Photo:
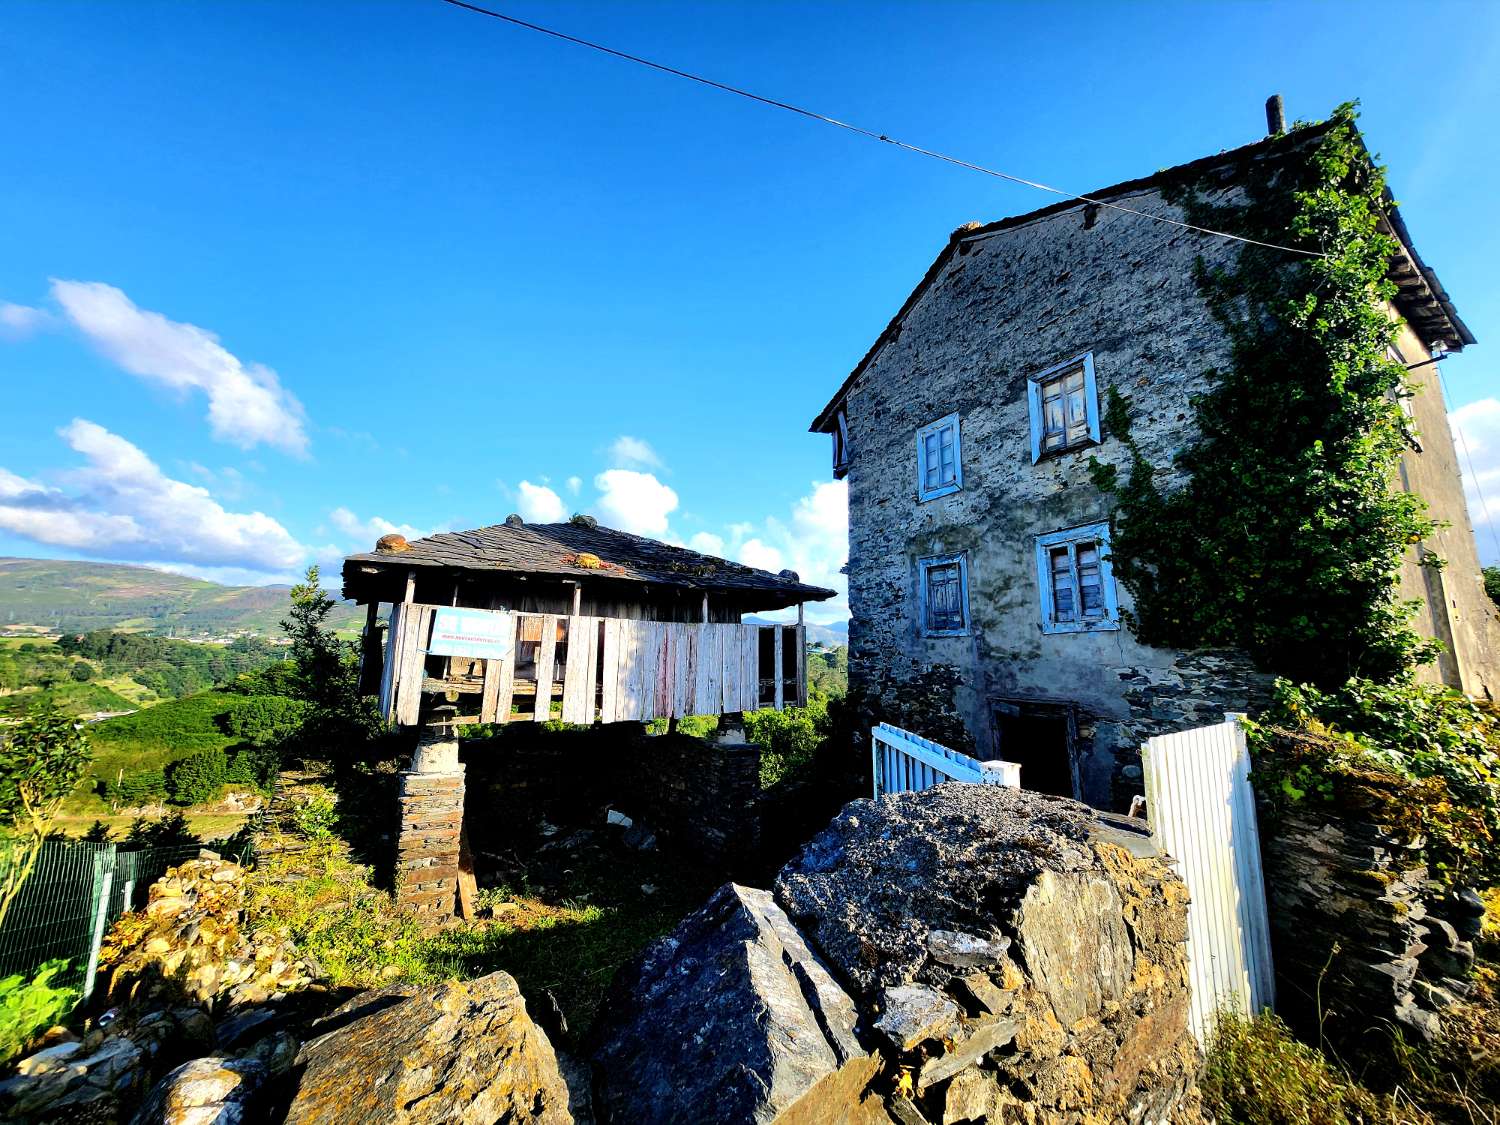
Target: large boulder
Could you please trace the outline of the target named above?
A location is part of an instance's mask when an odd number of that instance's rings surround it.
[[[169,1073],[157,1084],[132,1120],[132,1125],[237,1125],[265,1118],[257,1112],[257,1097],[267,1078],[267,1068],[257,1060],[205,1057],[185,1063]]]
[[[775,898],[865,1010],[911,1097],[899,1107],[905,1119],[1080,1122],[1196,1120],[1199,1116],[1193,1079],[1199,1056],[1188,1026],[1185,887],[1144,836],[1123,821],[1107,823],[1081,803],[1000,787],[951,784],[924,791],[853,802],[780,873]]]
[[[479,1125],[518,1122],[570,1125],[569,1096],[547,1035],[531,1020],[515,980],[499,971],[479,979],[422,987],[402,985],[362,993],[314,1027],[296,1060],[301,1079],[285,1117],[289,1125],[340,1125],[351,1121],[385,1125],[434,1125],[451,1122]]]
[[[864,1093],[879,1066],[879,1058],[859,1041],[857,1008],[766,891],[726,884],[671,934],[652,945],[617,979],[596,1026],[596,1111],[601,1121],[647,1125],[654,1122],[752,1123],[888,1122],[876,1100],[867,1100]]]

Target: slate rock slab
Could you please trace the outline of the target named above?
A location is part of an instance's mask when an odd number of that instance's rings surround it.
[[[861,1044],[856,1007],[766,891],[726,884],[672,933],[653,944],[618,977],[595,1028],[595,1111],[600,1121],[639,1124],[692,1121],[704,1125],[886,1121],[863,1095],[879,1060]]]
[[[506,973],[498,972],[471,981],[449,982],[430,987],[394,986],[360,994],[312,1029],[317,1037],[304,1044],[297,1061],[301,1081],[284,1120],[290,1125],[330,1125],[353,1122],[368,1125],[437,1125],[450,1122],[474,1125],[520,1122],[571,1125],[568,1094],[550,1041],[530,1018],[516,981]]]

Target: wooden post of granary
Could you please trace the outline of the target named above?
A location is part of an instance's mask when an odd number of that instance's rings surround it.
[[[443,533],[409,543],[399,535],[384,536],[373,551],[347,557],[343,569],[343,596],[370,607],[392,604],[383,652],[367,654],[361,682],[377,684],[382,715],[397,728],[422,729],[436,705],[453,703],[452,724],[559,720],[574,724],[637,722],[697,715],[737,715],[744,711],[806,703],[805,633],[801,605],[834,597],[834,591],[804,584],[791,570],[775,574],[601,526],[585,515],[557,524],[526,524],[513,515],[505,523],[465,532]],[[403,781],[403,809],[439,813],[448,793],[461,809],[462,771],[423,770],[416,760]],[[744,622],[745,614],[789,609],[798,606],[797,624]],[[428,748],[444,741],[427,736],[416,758],[448,761]],[[413,838],[437,836],[412,828]],[[417,847],[411,856],[434,859]]]

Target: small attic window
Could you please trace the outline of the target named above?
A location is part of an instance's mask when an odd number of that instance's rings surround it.
[[[1049,368],[1027,380],[1032,459],[1035,463],[1045,456],[1099,442],[1101,438],[1097,390],[1092,353],[1086,353]]]

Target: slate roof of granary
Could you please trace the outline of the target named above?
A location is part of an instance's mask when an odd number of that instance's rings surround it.
[[[1381,228],[1399,242],[1400,249],[1387,274],[1397,287],[1395,304],[1426,344],[1442,343],[1456,352],[1477,341],[1458,313],[1436,274],[1418,255],[1388,185],[1385,192],[1387,211]],[[810,432],[834,432],[836,408],[889,339],[898,334],[904,318],[938,276],[952,254],[974,239],[990,236],[1068,211],[1094,206],[1082,198],[1071,198],[1019,215],[1009,217],[984,225],[971,224],[955,229],[921,280],[810,426]],[[1330,123],[1321,122],[1292,130],[1088,193],[1090,199],[1107,200],[1144,191],[1270,154],[1275,149],[1311,141],[1325,133]]]
[[[406,550],[366,552],[347,556],[343,565],[344,597],[364,601],[365,588],[385,570],[403,574],[409,568],[548,575],[578,581],[610,580],[750,595],[764,594],[763,608],[778,608],[804,601],[821,601],[835,596],[836,591],[802,583],[799,579],[747,566],[589,522],[526,524],[516,520],[468,531],[440,533],[411,542]],[[581,554],[594,555],[603,564],[600,568],[580,567],[576,559]]]

